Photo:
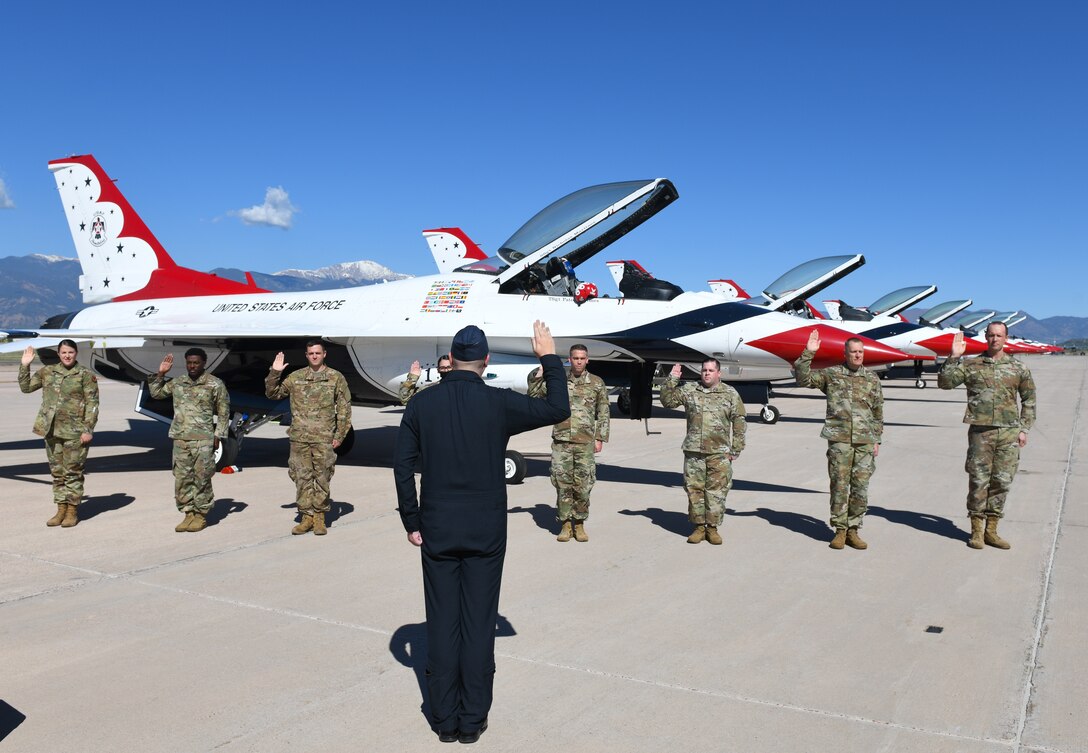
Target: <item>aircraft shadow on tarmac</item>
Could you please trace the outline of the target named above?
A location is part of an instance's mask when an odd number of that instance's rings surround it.
[[[390,640],[389,649],[391,654],[400,664],[414,671],[422,701],[420,711],[429,722],[430,714],[426,677],[427,651],[426,622],[404,625],[395,630]],[[495,637],[507,637],[517,635],[516,631],[505,616],[497,614]]]
[[[4,701],[0,699],[0,741],[2,741],[26,719],[25,715]]]
[[[957,527],[952,520],[942,517],[913,511],[889,509],[876,506],[868,506],[868,515],[881,517],[890,522],[907,526],[924,533],[928,533],[966,542],[970,539],[968,532]]]
[[[352,503],[340,502],[330,499],[329,502],[330,509],[325,515],[326,524],[330,525],[344,516],[352,513],[356,509]],[[301,515],[297,512],[296,503],[288,503],[281,505],[281,509],[296,509],[295,522],[301,522]]]

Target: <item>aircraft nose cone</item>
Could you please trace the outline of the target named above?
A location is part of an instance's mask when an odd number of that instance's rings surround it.
[[[790,363],[796,360],[804,350],[812,330],[816,329],[820,336],[820,346],[813,360],[813,368],[822,368],[843,363],[846,340],[855,336],[862,341],[865,351],[865,366],[875,366],[917,359],[901,351],[866,337],[853,334],[827,325],[819,324],[779,332],[750,342],[748,345],[762,349]]]
[[[947,357],[951,355],[951,349],[955,334],[950,332],[917,342],[917,344],[932,351],[941,357]],[[976,355],[986,351],[986,345],[976,340],[966,337],[965,342],[966,347],[965,355]]]

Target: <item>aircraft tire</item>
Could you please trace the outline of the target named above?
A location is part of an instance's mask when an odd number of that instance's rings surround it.
[[[218,448],[215,452],[216,470],[218,472],[229,466],[235,465],[239,454],[241,441],[239,438],[233,435],[229,435],[221,440]]]
[[[355,438],[355,432],[353,427],[349,427],[349,430],[344,439],[338,447],[334,449],[334,451],[338,458],[346,456],[351,450],[354,444]]]
[[[622,415],[630,415],[631,411],[631,403],[630,390],[627,388],[621,388],[617,394],[617,408]]]
[[[775,406],[768,404],[761,409],[759,415],[762,422],[769,425],[776,424],[780,417],[780,411]]]
[[[915,383],[915,387],[919,389],[925,389],[927,385],[924,379],[918,378]]]
[[[505,480],[508,485],[517,484],[521,484],[526,474],[526,463],[524,458],[521,453],[513,450],[507,450],[505,456]]]

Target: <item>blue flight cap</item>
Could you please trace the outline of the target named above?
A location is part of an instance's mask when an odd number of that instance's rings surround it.
[[[483,360],[489,353],[489,347],[485,333],[475,325],[468,325],[457,332],[453,339],[450,352],[453,358],[462,362]]]

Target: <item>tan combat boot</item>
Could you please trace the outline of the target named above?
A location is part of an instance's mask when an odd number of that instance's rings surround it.
[[[723,542],[722,538],[719,533],[716,526],[707,525],[705,529],[705,537],[708,542],[713,545],[721,545]]]
[[[562,522],[561,530],[556,539],[558,542],[566,542],[570,540],[572,535],[572,525],[570,520],[566,520]]]
[[[696,524],[694,531],[687,539],[687,543],[692,544],[696,544],[705,540],[706,536],[706,527],[702,524]]]
[[[589,538],[584,529],[584,521],[576,520],[574,523],[573,534],[576,541],[581,542],[588,542]]]
[[[845,528],[837,528],[834,537],[830,543],[829,547],[836,550],[840,550],[844,548],[846,542],[847,532]]]
[[[312,514],[304,513],[303,512],[300,523],[293,527],[291,533],[294,535],[300,535],[310,532],[314,527],[313,518]]]
[[[972,530],[971,537],[968,543],[969,547],[975,549],[983,549],[984,545],[984,535],[983,531],[985,522],[983,518],[979,517],[970,517]]]
[[[327,530],[325,520],[325,512],[315,512],[312,517],[313,523],[313,533],[316,535],[327,535]]]
[[[860,538],[857,527],[853,527],[848,529],[845,543],[849,546],[856,549],[861,550],[867,549],[867,543]]]
[[[1004,550],[1009,550],[1012,546],[998,535],[997,529],[999,518],[995,516],[990,516],[986,518],[985,524],[984,543],[990,546]]]
[[[191,511],[185,513],[185,518],[174,528],[175,532],[187,532],[191,523],[193,522],[194,513]]]
[[[55,515],[48,520],[46,524],[50,527],[54,527],[61,524],[65,516],[67,507],[68,507],[67,503],[58,503],[57,505],[58,509]]]
[[[187,529],[188,532],[198,532],[202,530],[206,527],[206,513],[192,512],[193,517]]]
[[[77,525],[79,521],[78,516],[78,505],[69,503],[67,506],[64,517],[61,523],[61,527],[73,527]]]

